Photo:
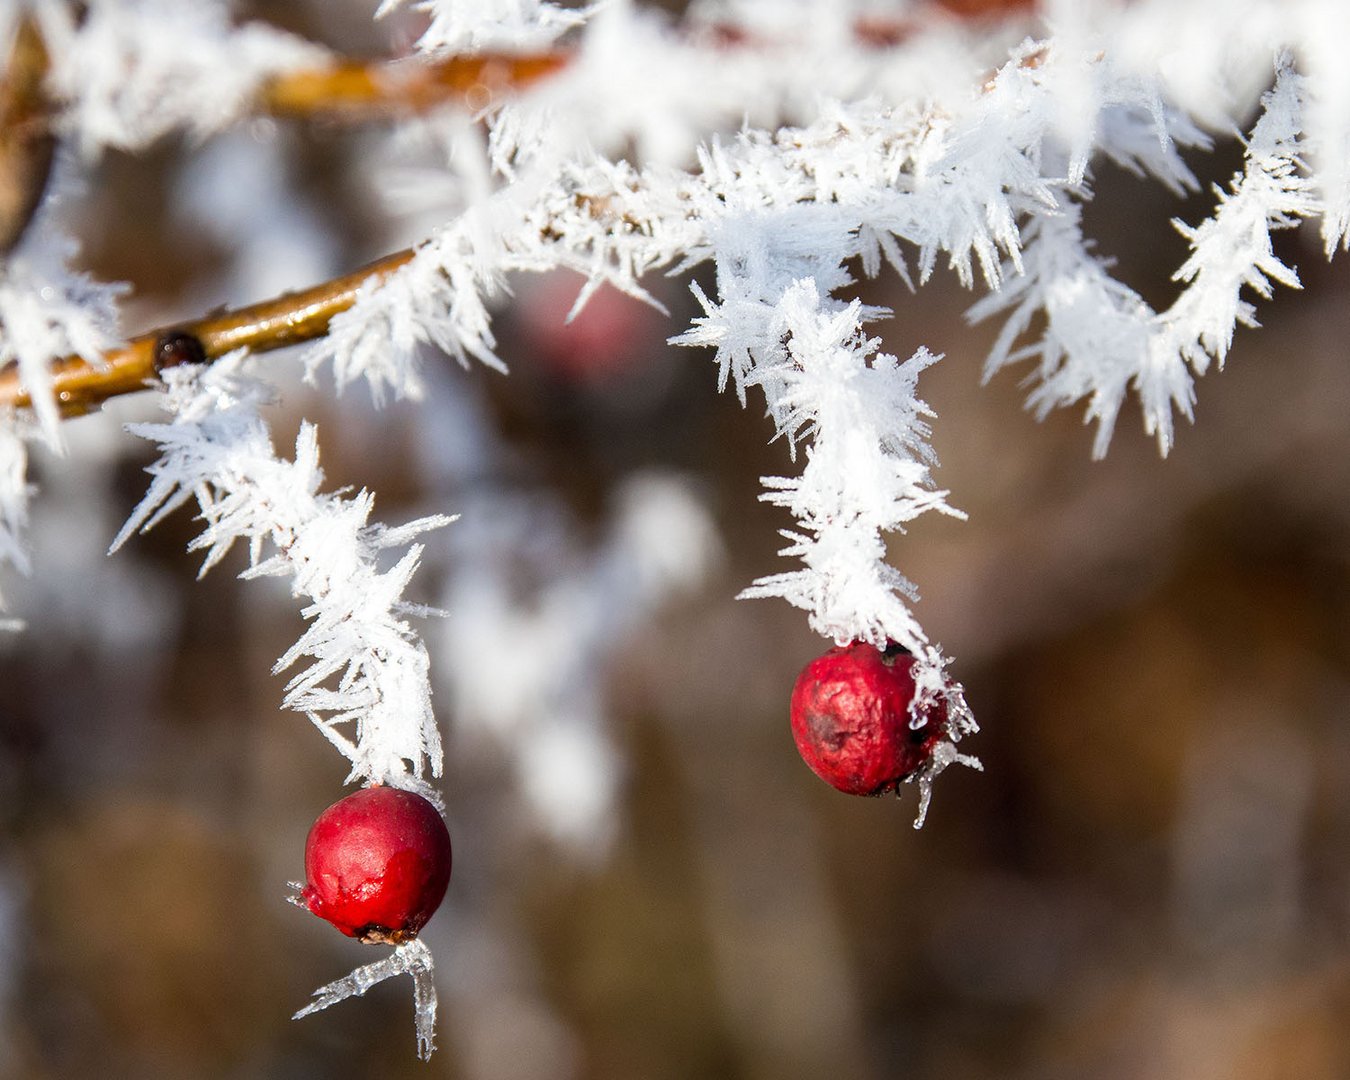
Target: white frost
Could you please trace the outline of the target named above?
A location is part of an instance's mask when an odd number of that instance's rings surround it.
[[[49,3],[36,7],[52,61],[48,84],[65,109],[61,122],[90,158],[106,147],[138,149],[180,127],[200,137],[219,130],[243,116],[250,100],[268,76],[291,69],[324,65],[330,59],[324,50],[262,23],[233,26],[227,5],[217,0],[92,0],[79,18],[73,5]]]
[[[1263,98],[1263,112],[1248,141],[1245,168],[1219,196],[1214,215],[1195,227],[1174,223],[1191,244],[1191,254],[1173,277],[1185,286],[1171,307],[1158,313],[1135,292],[1113,278],[1082,233],[1080,201],[1088,192],[1066,193],[1057,204],[1058,214],[1037,217],[1026,228],[1021,274],[1010,274],[1004,287],[971,307],[973,321],[1006,312],[1007,320],[986,363],[986,376],[1022,359],[1037,359],[1029,405],[1042,417],[1052,409],[1087,399],[1089,419],[1099,423],[1093,455],[1104,456],[1127,392],[1132,388],[1140,399],[1146,431],[1155,436],[1164,455],[1174,441],[1173,411],[1191,420],[1195,398],[1194,377],[1205,373],[1212,359],[1221,366],[1229,350],[1236,324],[1256,326],[1254,306],[1243,296],[1244,287],[1268,299],[1273,281],[1297,289],[1298,275],[1273,254],[1271,234],[1317,212],[1319,206],[1310,180],[1302,174],[1299,135],[1304,96],[1303,79],[1282,63],[1274,89]],[[1028,345],[1015,347],[1038,313],[1046,320],[1040,339]]]
[[[206,551],[201,574],[224,558],[237,540],[248,544],[248,565],[241,577],[289,577],[292,595],[307,602],[301,612],[310,624],[303,635],[278,661],[275,671],[299,668],[286,687],[283,705],[305,714],[353,765],[349,778],[408,787],[435,798],[422,777],[441,774],[441,740],[432,707],[427,650],[404,617],[428,612],[401,599],[421,556],[421,545],[408,543],[419,534],[451,522],[439,514],[392,528],[369,521],[374,499],[366,490],[350,496],[322,492],[316,430],[310,423],[301,424],[294,461],[277,457],[258,408],[268,395],[267,387],[240,373],[243,356],[236,353],[209,368],[181,367],[166,371],[165,407],[174,417],[169,423],[129,425],[129,431],[160,444],[161,457],[148,468],[154,480],[112,544],[113,551],[187,502],[195,499],[204,528],[188,549]],[[379,568],[383,551],[405,549],[392,568]]]
[[[786,551],[800,565],[759,579],[743,595],[786,597],[829,639],[901,642],[916,653],[920,701],[945,698],[953,735],[918,778],[923,816],[934,776],[961,756],[953,744],[975,724],[940,652],[909,609],[917,591],[887,559],[887,538],[927,511],[955,514],[936,485],[919,374],[936,359],[923,347],[892,356],[867,329],[887,313],[857,300],[857,277],[888,270],[919,287],[944,265],[966,286],[990,290],[971,315],[1006,318],[986,371],[1029,360],[1035,412],[1084,401],[1102,454],[1131,395],[1164,453],[1173,444],[1175,416],[1192,417],[1198,376],[1227,357],[1237,325],[1255,325],[1253,299],[1299,279],[1273,252],[1271,231],[1318,218],[1328,256],[1350,238],[1350,97],[1350,5],[1329,0],[1044,0],[1035,14],[992,25],[941,18],[929,4],[841,0],[701,0],[683,26],[622,0],[584,10],[544,0],[384,0],[381,13],[409,5],[427,18],[421,61],[458,50],[576,48],[566,72],[482,113],[488,136],[471,163],[450,168],[458,212],[422,241],[404,269],[365,286],[310,356],[310,374],[330,359],[338,386],[364,379],[376,397],[422,394],[421,347],[500,368],[491,316],[513,273],[569,267],[589,279],[578,306],[603,282],[645,299],[643,275],[713,265],[717,284],[679,343],[714,348],[720,386],[759,399],[800,471],[766,479],[765,498],[793,513]],[[249,576],[284,576],[303,603],[308,629],[279,665],[296,671],[285,697],[352,761],[352,777],[420,787],[440,770],[440,742],[430,704],[427,657],[401,597],[422,553],[415,536],[448,520],[436,515],[393,530],[370,523],[370,493],[323,493],[314,428],[303,425],[293,461],[277,457],[257,409],[266,394],[231,360],[210,370],[168,373],[170,422],[134,428],[163,448],[150,489],[115,544],[189,501],[200,508],[205,570],[245,540]],[[463,697],[482,696],[481,718],[536,748],[518,761],[525,790],[574,833],[585,833],[609,807],[616,781],[583,665],[595,666],[626,616],[686,581],[702,535],[696,527],[661,554],[677,501],[655,499],[640,513],[619,512],[612,545],[536,590],[531,613],[513,607],[508,576],[454,580],[449,594],[468,613],[463,634],[545,642],[570,629],[567,651],[545,655],[526,679],[485,689],[466,679]],[[92,157],[105,147],[141,148],[172,130],[202,136],[244,119],[257,88],[274,73],[323,62],[327,54],[264,25],[235,25],[221,0],[31,0],[0,6],[0,39],[12,32],[17,10],[35,14],[53,59],[48,83],[66,139]],[[1179,193],[1196,186],[1182,155],[1238,130],[1250,131],[1244,165],[1205,220],[1178,226],[1190,245],[1173,305],[1157,311],[1113,275],[1082,226],[1097,167],[1106,160]],[[0,269],[0,355],[33,394],[38,432],[58,442],[49,364],[69,353],[94,361],[117,338],[113,291],[68,271],[68,249],[38,222]],[[5,419],[0,431],[0,562],[23,569],[28,428]],[[415,975],[421,1049],[430,1052],[429,957],[411,947],[324,990],[320,1008],[395,973]],[[553,726],[521,720],[538,700],[548,703]],[[443,126],[463,146],[476,130],[462,117]],[[571,760],[567,780],[540,762]]]
[[[587,12],[543,0],[397,0],[383,0],[375,13],[377,18],[404,7],[420,13],[428,19],[428,26],[416,42],[417,50],[427,53],[451,53],[503,47],[523,51],[547,46],[564,33],[583,24]]]

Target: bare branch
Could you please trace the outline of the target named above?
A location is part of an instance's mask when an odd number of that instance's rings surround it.
[[[46,50],[31,17],[24,16],[19,22],[0,86],[0,255],[8,253],[18,242],[32,217],[46,186],[55,147],[55,139],[50,128],[50,106],[41,89],[48,62]]]
[[[414,252],[407,248],[343,276],[306,289],[238,309],[218,311],[193,321],[157,328],[130,340],[125,346],[108,354],[102,364],[93,364],[75,355],[53,363],[53,391],[63,417],[84,415],[109,398],[145,389],[165,361],[157,358],[164,339],[185,335],[198,339],[207,362],[243,346],[259,353],[323,337],[333,316],[351,307],[361,285],[371,278],[385,277],[410,261]],[[0,408],[31,408],[31,397],[20,381],[16,365],[0,370]],[[168,362],[176,362],[170,349]]]
[[[411,60],[365,64],[353,61],[342,61],[329,68],[280,74],[267,82],[260,95],[260,107],[275,116],[291,119],[337,119],[352,122],[384,119],[394,116],[425,111],[440,105],[461,104],[477,110],[562,69],[571,59],[567,52],[545,52],[531,55],[483,54],[450,57],[434,62]]]

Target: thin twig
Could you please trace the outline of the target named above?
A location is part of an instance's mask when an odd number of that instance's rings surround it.
[[[145,389],[157,373],[157,347],[171,335],[188,335],[201,343],[204,359],[210,361],[244,346],[258,353],[324,337],[332,317],[352,306],[361,285],[372,278],[384,278],[409,262],[415,253],[409,248],[387,256],[356,271],[300,291],[238,309],[217,311],[197,320],[157,328],[130,340],[125,346],[107,354],[99,365],[77,356],[63,358],[52,365],[54,394],[63,417],[84,415],[108,398]],[[30,408],[32,399],[19,380],[16,365],[0,370],[0,408]]]
[[[326,68],[283,73],[266,82],[259,95],[259,107],[274,116],[292,119],[338,119],[353,122],[382,119],[398,115],[422,112],[443,104],[462,104],[476,110],[486,107],[510,91],[517,91],[564,68],[572,57],[568,52],[551,51],[534,54],[484,54],[453,56],[433,62],[412,59],[368,64],[345,60]]]
[[[56,140],[50,124],[52,110],[41,87],[49,64],[44,44],[31,16],[25,15],[19,20],[0,85],[0,255],[7,254],[20,240],[42,196],[50,172]]]

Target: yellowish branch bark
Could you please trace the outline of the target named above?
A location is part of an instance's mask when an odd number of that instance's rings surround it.
[[[351,61],[338,63],[328,68],[287,73],[274,77],[262,89],[259,100],[261,109],[275,116],[293,119],[334,119],[352,122],[374,120],[424,111],[440,105],[458,104],[477,110],[562,69],[571,59],[566,51],[523,55],[485,54],[449,57],[435,62],[408,60],[367,64]]]
[[[304,290],[238,309],[219,311],[193,321],[157,328],[130,340],[125,346],[109,353],[101,364],[93,364],[75,355],[52,364],[54,394],[63,417],[85,414],[109,398],[147,388],[157,375],[157,345],[169,335],[186,334],[198,340],[208,362],[243,346],[258,353],[324,337],[334,316],[352,306],[361,285],[372,278],[384,278],[412,260],[413,250],[404,250],[385,257],[354,272]],[[0,410],[31,408],[32,398],[20,381],[15,364],[0,372]]]
[[[50,128],[51,108],[43,92],[42,84],[48,63],[45,47],[31,17],[25,16],[19,20],[0,84],[0,255],[7,254],[21,238],[42,196],[51,167],[56,140]]]

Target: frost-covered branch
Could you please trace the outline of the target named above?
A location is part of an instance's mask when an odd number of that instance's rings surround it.
[[[241,354],[210,368],[186,366],[167,371],[164,404],[174,417],[168,424],[132,424],[129,430],[160,445],[161,457],[149,467],[152,485],[111,545],[113,551],[190,500],[196,501],[204,528],[188,549],[206,551],[201,574],[222,560],[238,540],[247,544],[248,564],[241,577],[289,577],[293,595],[308,602],[302,611],[309,624],[303,636],[277,661],[276,672],[300,668],[287,685],[283,705],[305,714],[352,764],[350,778],[426,790],[424,774],[441,775],[441,741],[431,705],[427,652],[405,617],[427,611],[401,599],[423,549],[408,542],[422,532],[447,524],[451,519],[434,515],[394,528],[368,522],[374,498],[368,493],[322,493],[315,427],[305,422],[300,429],[294,461],[277,458],[258,408],[267,397],[266,387],[241,373]],[[381,554],[391,549],[405,549],[392,568],[380,569]]]
[[[780,435],[813,440],[803,477],[776,481],[769,497],[793,509],[801,523],[790,548],[809,568],[759,583],[809,607],[815,627],[830,636],[924,643],[903,602],[913,590],[884,560],[884,534],[943,501],[929,486],[913,377],[928,359],[920,352],[903,365],[868,342],[859,328],[878,314],[835,298],[854,281],[854,265],[873,275],[886,261],[907,277],[907,248],[915,252],[920,283],[944,260],[965,284],[981,278],[996,292],[980,311],[1013,312],[990,366],[1034,354],[1043,361],[1033,403],[1040,410],[1087,396],[1103,449],[1126,391],[1133,386],[1144,401],[1146,424],[1169,446],[1172,408],[1190,415],[1192,374],[1226,351],[1233,323],[1251,318],[1236,289],[1291,276],[1269,257],[1269,230],[1315,210],[1297,170],[1297,109],[1288,103],[1293,76],[1283,78],[1251,143],[1248,173],[1192,237],[1196,255],[1181,272],[1190,285],[1174,308],[1158,316],[1107,273],[1079,229],[1075,203],[1088,194],[1088,164],[1097,152],[1178,189],[1194,183],[1176,148],[1205,141],[1193,122],[1165,100],[1171,83],[1159,73],[1101,52],[1091,35],[1023,44],[986,80],[961,95],[941,83],[942,98],[920,102],[891,83],[879,98],[816,104],[811,124],[712,139],[699,150],[697,170],[607,160],[587,148],[627,130],[632,117],[594,96],[595,53],[616,59],[607,37],[618,27],[635,51],[675,47],[622,5],[593,21],[574,65],[535,100],[518,102],[491,117],[491,154],[499,182],[416,249],[358,283],[312,325],[329,333],[309,357],[310,373],[331,359],[339,386],[363,378],[377,397],[419,395],[418,348],[428,342],[454,357],[499,366],[489,309],[512,273],[566,266],[640,296],[643,273],[715,262],[720,295],[684,342],[715,344],[723,385],[760,386]],[[843,433],[856,418],[826,388],[886,379],[892,427],[872,426],[868,439],[832,435],[828,408],[839,407]],[[849,468],[880,469],[882,497],[864,513],[839,477]],[[1016,339],[1040,310],[1049,323],[1040,349],[1011,352]],[[536,124],[587,101],[575,124],[544,138]],[[210,356],[239,343],[204,335]],[[843,17],[830,40],[849,42],[851,23]],[[464,42],[462,26],[442,42]]]
[[[500,105],[539,80],[555,76],[583,58],[583,51],[559,44],[560,37],[585,25],[593,10],[517,1],[468,5],[383,3],[376,16],[409,6],[429,12],[430,22],[415,44],[415,57],[370,61],[343,58],[261,23],[231,26],[226,5],[216,0],[184,6],[157,0],[99,0],[82,19],[60,4],[34,5],[34,14],[61,60],[47,80],[51,103],[63,110],[62,128],[78,133],[84,150],[92,155],[104,147],[138,148],[177,128],[199,135],[214,133],[255,112],[290,119],[380,121],[455,105],[477,111]],[[730,21],[693,21],[692,41],[681,44],[666,35],[661,43],[667,65],[663,81],[689,79],[689,69],[712,35],[727,50],[740,53],[736,67],[773,70],[767,56],[793,44],[791,26],[758,27],[752,37]],[[864,12],[850,15],[838,44],[860,52],[894,51],[935,21],[921,10],[893,20]],[[629,36],[645,17],[626,11],[609,19],[612,37]],[[220,71],[228,56],[230,78],[207,81],[203,73]],[[744,70],[735,77],[746,86],[755,81]]]
[[[1064,193],[1056,214],[1037,217],[1028,225],[1020,275],[1009,273],[1005,287],[971,307],[973,321],[1007,312],[1007,320],[986,363],[986,376],[1022,359],[1038,360],[1029,405],[1040,415],[1087,398],[1087,418],[1098,423],[1093,455],[1104,456],[1127,391],[1133,388],[1140,398],[1146,431],[1155,436],[1164,455],[1174,439],[1173,412],[1193,418],[1194,378],[1205,373],[1212,359],[1222,366],[1237,325],[1256,326],[1254,307],[1241,293],[1245,287],[1269,299],[1272,281],[1297,289],[1298,274],[1273,254],[1271,233],[1318,213],[1321,207],[1303,170],[1299,136],[1305,97],[1304,81],[1285,63],[1280,66],[1275,88],[1263,98],[1263,111],[1247,143],[1245,168],[1219,196],[1214,215],[1196,227],[1174,223],[1191,244],[1191,255],[1173,277],[1185,286],[1172,306],[1160,313],[1109,273],[1109,263],[1094,254],[1081,229],[1080,200],[1086,193]],[[1046,320],[1039,340],[1014,348],[1037,314]]]
[[[370,63],[346,60],[280,73],[266,80],[257,91],[258,108],[271,116],[295,120],[331,119],[366,122],[389,119],[455,105],[478,110],[563,69],[569,61],[569,53],[551,50],[531,53],[476,53],[420,62],[404,61],[381,61]]]
[[[160,328],[119,347],[115,290],[75,273],[63,235],[21,200],[0,242],[0,561],[24,569],[28,442],[59,442],[59,419],[163,377],[170,421],[131,428],[161,448],[150,487],[113,546],[188,502],[198,506],[205,571],[243,540],[249,577],[286,577],[308,625],[277,666],[293,673],[284,697],[351,761],[351,778],[420,788],[440,772],[440,737],[431,711],[427,653],[407,619],[426,612],[402,599],[422,552],[417,535],[448,520],[436,515],[393,529],[370,523],[372,495],[323,492],[315,428],[302,423],[293,461],[277,456],[258,408],[268,396],[235,355],[309,341],[308,375],[330,364],[338,388],[364,380],[375,399],[419,397],[428,344],[461,363],[501,367],[492,315],[517,274],[566,267],[586,276],[576,310],[605,282],[646,300],[645,275],[712,266],[716,285],[694,290],[702,312],[674,341],[713,349],[719,386],[763,407],[799,472],[765,478],[762,499],[791,512],[786,571],[759,577],[742,595],[786,598],[828,639],[902,645],[916,655],[917,708],[942,696],[949,736],[917,775],[923,815],[932,782],[975,723],[942,653],[910,611],[918,590],[888,559],[888,541],[927,511],[960,516],[937,486],[920,374],[938,359],[915,341],[894,356],[869,332],[889,312],[859,300],[859,279],[891,271],[913,288],[947,267],[964,287],[990,290],[971,315],[1006,317],[986,371],[1030,359],[1036,412],[1084,400],[1104,453],[1126,397],[1139,396],[1146,429],[1168,450],[1176,414],[1192,416],[1196,378],[1228,355],[1236,325],[1255,325],[1252,298],[1299,279],[1273,252],[1271,232],[1319,215],[1327,254],[1345,245],[1350,217],[1350,71],[1342,58],[1350,7],[1325,0],[1082,0],[973,25],[946,16],[961,4],[870,0],[700,0],[679,26],[649,7],[616,0],[582,9],[542,0],[384,0],[380,13],[411,7],[426,18],[411,58],[357,65],[262,24],[236,24],[224,0],[30,0],[0,6],[0,43],[31,17],[51,58],[41,96],[29,70],[13,110],[82,151],[86,167],[104,148],[142,149],[169,132],[213,136],[254,116],[410,118],[364,159],[382,162],[416,135],[435,149],[451,190],[442,214],[409,249],[301,293]],[[684,571],[701,558],[694,519],[671,493],[648,492],[601,555],[533,591],[528,618],[488,528],[481,563],[465,553],[446,593],[465,614],[451,629],[456,652],[478,668],[456,688],[465,711],[517,738],[519,769],[540,805],[567,803],[558,830],[587,834],[610,805],[594,723],[595,669],[625,623],[681,577],[652,557],[658,530]],[[1173,305],[1158,311],[1114,277],[1082,225],[1099,164],[1108,161],[1179,193],[1199,187],[1183,155],[1247,129],[1246,162],[1204,222],[1177,226],[1190,244]],[[435,1002],[428,952],[417,943],[324,988],[303,1016],[403,972],[414,976],[420,1051],[430,1054]],[[505,679],[483,656],[564,627],[571,638],[534,672]],[[198,344],[209,368],[162,361],[171,330]]]

